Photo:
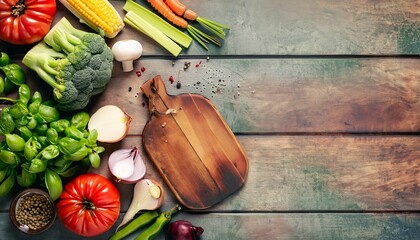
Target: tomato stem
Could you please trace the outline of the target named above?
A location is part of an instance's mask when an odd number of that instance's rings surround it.
[[[25,12],[26,8],[26,5],[23,3],[26,1],[22,0],[20,0],[15,4],[17,5],[12,6],[11,9],[11,13],[13,17],[17,17],[21,15]]]
[[[95,210],[96,208],[96,207],[92,202],[85,198],[84,197],[81,203],[77,203],[77,205],[83,205],[83,209],[90,210]]]

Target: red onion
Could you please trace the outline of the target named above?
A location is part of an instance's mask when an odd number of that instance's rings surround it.
[[[188,221],[184,220],[177,220],[179,221],[172,222],[169,226],[168,230],[167,230],[165,239],[168,240],[197,240],[202,235],[204,231],[202,227],[199,227],[192,225],[192,223]]]

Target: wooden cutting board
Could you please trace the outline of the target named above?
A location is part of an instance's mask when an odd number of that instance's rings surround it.
[[[174,96],[167,94],[164,84],[159,75],[142,84],[141,89],[148,99],[148,105],[151,116],[143,131],[143,146],[160,173],[181,204],[190,209],[206,209],[221,201],[236,191],[244,184],[248,171],[248,159],[243,149],[226,123],[216,108],[209,99],[197,94],[181,94]]]

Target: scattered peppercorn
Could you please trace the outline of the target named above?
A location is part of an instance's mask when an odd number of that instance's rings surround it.
[[[184,62],[184,70],[186,70],[190,67],[191,63],[192,62]]]
[[[31,194],[23,197],[20,202],[16,211],[16,219],[18,223],[27,227],[32,230],[38,230],[46,226],[52,221],[54,216],[53,211],[53,207],[46,197],[38,194]]]
[[[146,68],[145,67],[141,67],[141,72],[145,72],[146,70]]]
[[[176,88],[179,89],[181,88],[181,82],[179,81],[177,81]]]
[[[169,80],[171,83],[172,85],[174,81],[174,76],[173,78],[172,74],[169,78]]]
[[[136,73],[136,74],[139,78],[141,75],[141,71],[137,70]]]
[[[130,93],[132,91],[132,87],[129,87],[128,90]]]

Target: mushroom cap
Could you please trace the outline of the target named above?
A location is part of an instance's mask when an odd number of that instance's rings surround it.
[[[138,41],[130,39],[131,40],[122,40],[118,41],[113,45],[112,50],[113,55],[116,60],[121,62],[124,61],[131,60],[135,60],[139,58],[142,54],[143,49],[141,44]]]

